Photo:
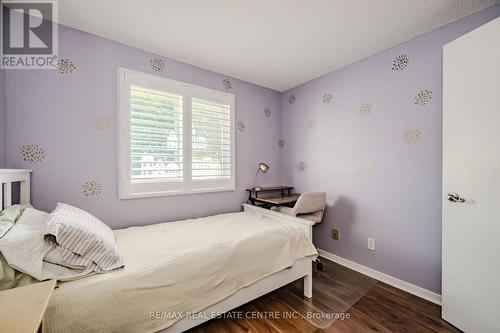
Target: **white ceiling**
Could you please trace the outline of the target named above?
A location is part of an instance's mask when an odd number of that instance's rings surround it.
[[[412,38],[430,31],[492,5],[500,0],[141,0],[59,0],[59,19],[60,23],[183,62],[280,91],[286,90],[362,59]]]

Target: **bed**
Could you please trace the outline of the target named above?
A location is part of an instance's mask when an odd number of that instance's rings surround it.
[[[43,321],[44,331],[51,332],[84,331],[121,332],[182,332],[298,279],[304,279],[304,297],[312,297],[312,260],[318,255],[311,242],[312,230],[311,222],[244,204],[242,212],[216,215],[202,218],[115,230],[118,245],[125,260],[125,268],[111,273],[93,275],[79,280],[61,283],[54,292]],[[20,182],[20,202],[29,204],[29,170],[0,170],[0,181],[3,185],[3,200],[4,208],[12,203],[11,182]]]

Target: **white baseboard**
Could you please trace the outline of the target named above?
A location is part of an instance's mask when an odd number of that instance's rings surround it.
[[[418,286],[383,273],[365,266],[320,249],[318,249],[319,255],[325,258],[341,265],[378,280],[417,296],[441,306],[441,295]]]

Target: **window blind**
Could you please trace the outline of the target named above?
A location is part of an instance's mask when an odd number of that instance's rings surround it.
[[[191,126],[192,136],[192,180],[225,179],[229,179],[231,175],[231,109],[230,105],[210,101],[196,98],[192,98]]]
[[[165,181],[182,181],[183,175],[183,96],[162,91],[155,90],[132,85],[130,91],[130,168],[132,181],[136,181],[157,179]]]

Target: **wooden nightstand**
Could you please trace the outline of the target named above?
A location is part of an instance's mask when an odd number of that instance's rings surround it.
[[[56,284],[56,280],[51,280],[22,287],[7,290],[0,292],[0,332],[19,333],[34,333],[39,332],[41,322],[52,292]]]

